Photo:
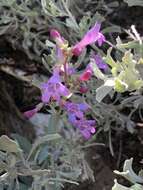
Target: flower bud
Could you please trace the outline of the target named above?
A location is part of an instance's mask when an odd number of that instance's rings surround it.
[[[62,37],[61,36],[60,34],[57,30],[53,29],[50,31],[50,35],[53,39],[58,38]]]

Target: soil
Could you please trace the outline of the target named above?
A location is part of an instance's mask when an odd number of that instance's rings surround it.
[[[40,94],[39,90],[35,87],[31,86],[27,81],[20,80],[7,71],[8,68],[13,69],[21,69],[29,75],[35,73],[39,73],[43,71],[43,68],[35,63],[30,61],[27,57],[24,52],[18,50],[14,50],[8,42],[4,38],[4,36],[0,36],[0,84],[1,88],[0,95],[0,135],[4,134],[9,135],[16,132],[23,135],[27,137],[33,142],[35,135],[32,124],[25,119],[21,113],[31,108],[39,102]],[[132,135],[126,132],[119,137],[113,136],[113,146],[117,151],[113,157],[111,156],[109,148],[100,146],[96,147],[89,148],[87,155],[87,159],[90,165],[94,172],[95,182],[87,181],[80,183],[80,186],[66,186],[65,189],[72,190],[111,190],[115,176],[113,172],[114,169],[120,169],[123,164],[124,160],[128,158],[134,157],[134,167],[137,172],[141,166],[140,162],[143,157],[143,128],[139,127],[136,134]],[[128,28],[131,24],[135,24],[140,33],[143,34],[143,13],[141,7],[132,7],[130,8],[125,4],[119,1],[120,6],[107,16],[109,22],[115,23],[123,27]],[[92,11],[92,7],[86,7],[84,8],[89,9]],[[119,179],[119,182],[124,182],[124,179]],[[29,97],[33,97],[30,100]],[[122,155],[119,157],[120,153]],[[120,141],[121,143],[121,148],[120,145]]]
[[[0,50],[1,48],[0,55],[0,84],[1,88],[0,95],[0,135],[5,134],[9,136],[10,136],[11,133],[18,133],[25,136],[29,138],[29,140],[33,141],[35,136],[35,133],[33,129],[33,125],[27,120],[23,117],[22,112],[25,111],[36,104],[38,101],[38,96],[40,99],[40,94],[39,90],[35,87],[31,86],[30,83],[19,78],[15,75],[14,74],[16,70],[21,69],[26,73],[30,74],[35,72],[35,70],[34,63],[31,62],[24,53],[18,50],[13,50],[7,42],[2,36],[0,39]]]

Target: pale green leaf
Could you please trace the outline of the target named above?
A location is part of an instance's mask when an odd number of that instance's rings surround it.
[[[105,58],[104,56],[104,61],[112,67],[117,67],[117,63],[115,62],[111,56],[111,54],[112,48],[109,48],[107,52],[107,56]]]
[[[124,82],[121,80],[117,78],[115,81],[115,86],[114,87],[116,91],[121,93],[125,92],[128,88],[128,85]]]

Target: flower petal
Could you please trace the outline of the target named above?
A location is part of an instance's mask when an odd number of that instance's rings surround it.
[[[56,83],[54,84],[61,82],[60,76],[58,72],[60,72],[58,70],[54,70],[54,72],[53,76],[49,79],[48,83]]]
[[[79,103],[79,107],[81,111],[85,111],[89,109],[89,105],[85,103],[81,103],[80,105]]]
[[[91,137],[91,133],[86,129],[80,131],[84,138],[87,140]]]
[[[67,97],[68,97],[72,94],[71,93],[67,87],[61,83],[60,82],[59,90],[58,90],[61,95]]]
[[[105,70],[104,71],[108,69],[108,65],[103,61],[102,57],[98,54],[92,56],[96,63],[99,69]]]
[[[78,43],[81,47],[84,47],[90,44],[95,42],[97,40],[99,31],[100,31],[101,24],[97,23],[85,34],[85,35],[82,40]]]
[[[47,90],[49,89],[45,89],[42,93],[42,95],[41,99],[43,103],[48,103],[50,101],[51,95],[51,93]]]
[[[97,41],[99,46],[100,46],[106,41],[105,37],[101,32],[100,34],[99,32]]]
[[[83,93],[87,93],[89,89],[87,89],[89,88],[85,86],[81,86],[79,89],[80,92]]]
[[[80,54],[82,51],[86,46],[95,42],[98,41],[98,44],[101,45],[105,39],[105,38],[102,33],[98,32],[100,31],[101,24],[100,23],[96,23],[85,35],[81,41],[75,45],[72,49],[72,53],[77,56],[80,55]]]
[[[79,79],[82,81],[87,81],[91,78],[92,74],[93,73],[91,69],[87,69],[80,75]]]
[[[59,32],[55,29],[53,29],[50,31],[50,35],[53,39],[56,38],[61,38],[61,36]]]
[[[75,126],[76,120],[76,116],[74,114],[70,114],[69,112],[68,116],[69,122]]]
[[[38,111],[35,107],[34,109],[30,110],[27,111],[22,114],[25,116],[25,118],[29,119],[35,115]]]
[[[97,130],[93,127],[92,126],[90,131],[93,135],[96,131]]]

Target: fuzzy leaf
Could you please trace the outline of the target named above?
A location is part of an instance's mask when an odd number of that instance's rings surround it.
[[[41,4],[44,11],[47,15],[55,17],[58,16],[66,16],[65,12],[63,11],[65,10],[61,10],[53,0],[41,0]]]
[[[101,71],[98,67],[96,63],[95,64],[95,60],[91,58],[90,61],[90,63],[93,69],[94,75],[99,79],[105,80],[106,78],[106,77]]]
[[[128,4],[128,6],[143,6],[143,0],[124,0],[124,2]]]
[[[87,30],[88,27],[89,29],[89,21],[91,21],[91,18],[90,17],[86,15],[87,16],[83,16],[82,19],[81,19],[79,24],[80,36],[83,36]]]
[[[99,103],[100,102],[106,97],[106,95],[110,93],[113,88],[114,84],[114,82],[111,78],[110,80],[108,80],[103,84],[105,85],[103,85],[98,88],[97,87],[96,94],[96,99]]]
[[[42,164],[43,161],[47,158],[49,154],[48,147],[46,146],[43,148],[42,149],[39,153],[37,160],[38,160],[38,164]]]
[[[132,166],[133,158],[130,159],[125,161],[123,169],[123,172],[115,171],[117,170],[114,171],[115,173],[124,177],[128,180],[133,183],[143,183],[143,178],[139,176],[133,171]]]
[[[5,151],[11,153],[17,153],[22,151],[17,143],[18,142],[16,142],[8,137],[9,136],[3,135],[0,137],[0,150]]]
[[[139,184],[134,184],[136,185],[131,186],[131,190],[143,190],[143,186]]]
[[[25,153],[29,153],[31,148],[32,148],[32,146],[30,142],[28,141],[29,140],[24,137],[20,135],[16,134],[12,134],[12,139],[13,137],[16,141],[17,140],[18,143],[21,148]]]
[[[48,129],[49,134],[53,134],[56,133],[61,125],[60,119],[60,115],[56,114],[52,114],[52,116],[51,114],[48,122],[49,131]]]

